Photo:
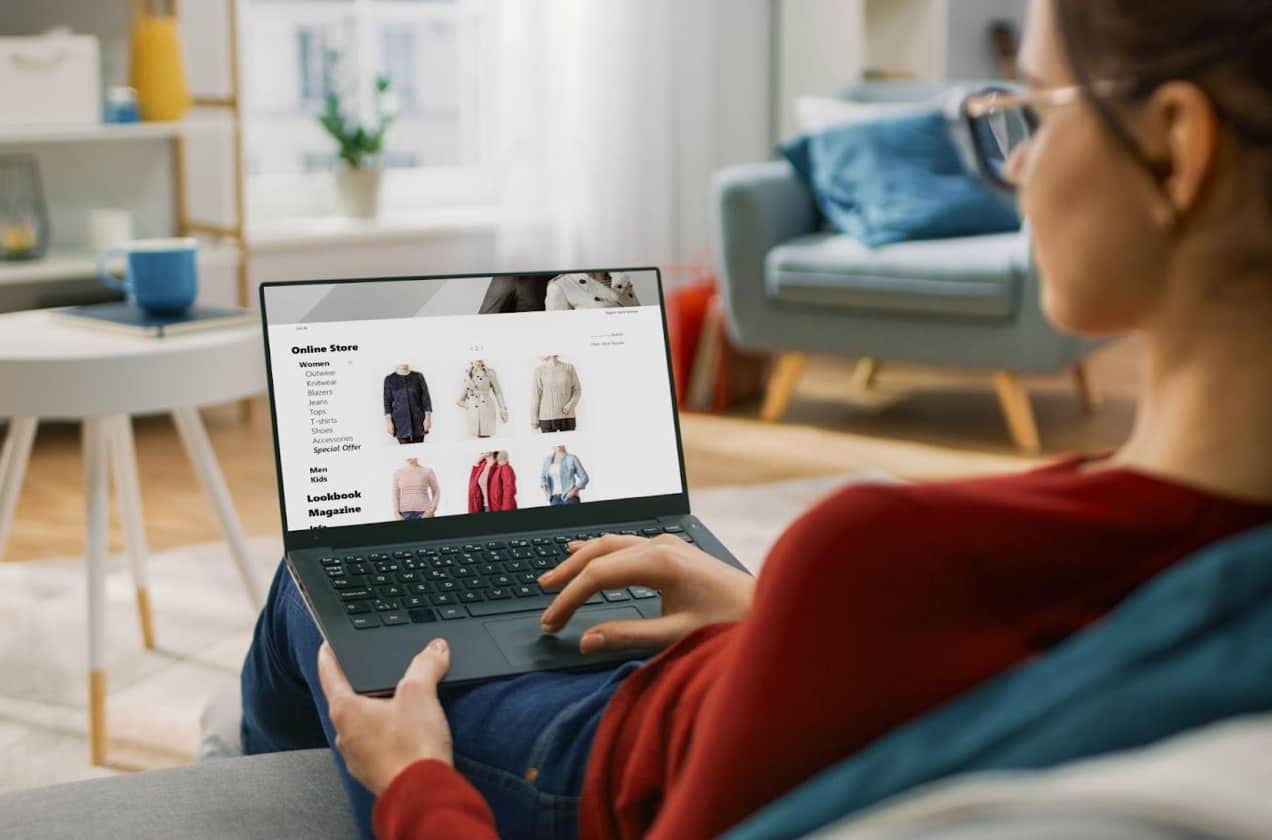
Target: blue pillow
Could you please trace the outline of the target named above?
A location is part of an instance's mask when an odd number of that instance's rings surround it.
[[[823,214],[840,230],[872,248],[895,242],[956,237],[1012,231],[1021,227],[1015,208],[993,193],[963,167],[941,111],[933,110],[846,124],[798,137],[778,147],[812,191]]]

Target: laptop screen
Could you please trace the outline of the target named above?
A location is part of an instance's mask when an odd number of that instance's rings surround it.
[[[286,531],[463,516],[496,516],[506,511],[680,494],[683,489],[657,272],[652,270],[285,284],[262,288]]]

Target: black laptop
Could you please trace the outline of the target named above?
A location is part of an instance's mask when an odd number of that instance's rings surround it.
[[[391,693],[413,656],[433,637],[446,637],[453,652],[446,684],[461,684],[539,670],[592,668],[632,657],[632,653],[582,655],[577,648],[583,631],[603,621],[660,616],[660,593],[638,586],[598,593],[555,635],[541,633],[539,616],[555,595],[536,580],[567,557],[567,543],[613,533],[645,536],[672,534],[735,566],[741,566],[690,512],[659,272],[653,268],[548,273],[419,277],[262,284],[260,294],[286,556],[289,571],[356,691],[368,694]]]

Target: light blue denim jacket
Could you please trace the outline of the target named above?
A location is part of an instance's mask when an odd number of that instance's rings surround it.
[[[580,491],[586,487],[590,479],[577,456],[566,452],[561,461],[561,478],[563,486],[563,492],[572,485]],[[547,492],[552,493],[552,484],[550,476],[552,465],[552,453],[545,458],[541,473],[541,485]]]

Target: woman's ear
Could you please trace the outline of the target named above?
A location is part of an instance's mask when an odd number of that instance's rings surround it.
[[[1184,80],[1164,83],[1154,92],[1145,110],[1147,117],[1147,132],[1151,137],[1148,151],[1150,159],[1160,163],[1159,175],[1162,193],[1168,204],[1163,210],[1171,215],[1171,225],[1188,215],[1196,208],[1212,178],[1217,158],[1219,119],[1207,94],[1196,84]]]

